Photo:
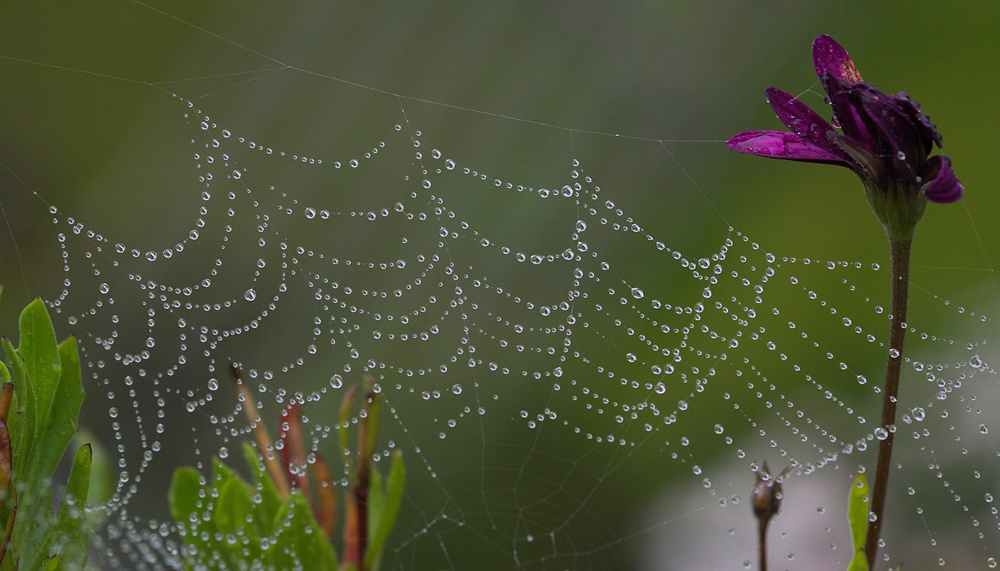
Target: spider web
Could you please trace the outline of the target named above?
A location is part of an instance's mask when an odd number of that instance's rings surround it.
[[[106,526],[96,535],[94,559],[110,568],[181,568],[180,539],[164,508],[172,469],[189,463],[206,470],[214,454],[238,465],[235,451],[251,432],[226,374],[230,362],[241,362],[270,427],[286,403],[303,402],[312,449],[337,458],[335,416],[346,387],[371,374],[387,407],[378,461],[399,447],[410,469],[404,506],[382,564],[389,569],[755,569],[755,525],[746,500],[760,462],[792,467],[782,515],[772,525],[772,559],[789,569],[843,568],[853,555],[842,509],[854,474],[874,464],[887,330],[887,270],[875,259],[817,259],[767,246],[728,222],[688,168],[685,156],[719,146],[717,141],[672,141],[577,130],[406,97],[288,65],[149,6],[154,14],[263,58],[274,66],[180,82],[151,82],[105,75],[94,80],[151,92],[137,146],[89,204],[59,205],[24,181],[2,191],[10,236],[3,258],[18,261],[26,288],[48,301],[59,333],[78,335],[88,397],[82,420],[110,449],[118,472]],[[997,324],[993,288],[972,291],[942,276],[978,276],[974,269],[915,267],[893,483],[887,514],[885,560],[994,568],[1000,520],[991,495],[998,454],[988,428],[997,392],[989,342]],[[635,166],[666,187],[670,225],[659,221],[631,192]],[[260,103],[283,89],[329,93],[334,102],[317,116],[303,117],[293,105]],[[497,153],[483,139],[510,129],[521,146],[509,156]],[[4,56],[8,64],[38,67],[52,77],[93,72]],[[306,146],[287,139],[288,125],[315,134]],[[210,95],[238,93],[241,105],[214,107]],[[49,227],[10,224],[45,211]],[[442,125],[475,117],[463,138]],[[253,106],[279,107],[268,126]],[[692,240],[692,227],[711,239]]]

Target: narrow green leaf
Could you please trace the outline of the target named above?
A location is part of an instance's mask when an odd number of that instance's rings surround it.
[[[30,381],[30,388],[35,398],[21,401],[24,408],[34,404],[37,408],[36,419],[44,418],[52,403],[60,377],[62,367],[54,330],[42,300],[37,298],[23,310],[19,320],[20,335],[18,353],[24,361],[27,377]],[[27,443],[26,455],[30,455],[32,446],[38,442]],[[33,434],[37,435],[40,427],[36,426]],[[59,455],[64,451],[60,448]]]
[[[858,550],[846,571],[869,571],[867,560],[864,550]]]
[[[295,490],[277,515],[276,526],[279,531],[275,544],[269,549],[275,569],[287,569],[298,568],[310,570],[327,570],[334,571],[337,567],[337,557],[325,534],[313,517],[310,506],[301,490]]]
[[[848,518],[852,532],[854,549],[857,551],[863,549],[865,545],[869,520],[869,489],[865,475],[863,473],[858,475],[850,491],[848,511]]]
[[[405,486],[406,472],[401,451],[395,450],[388,480],[388,489],[379,519],[379,525],[377,531],[370,536],[368,551],[365,555],[365,568],[374,569],[374,565],[379,559],[383,548],[394,526],[402,500]]]
[[[60,553],[60,565],[74,569],[80,569],[85,565],[89,549],[88,529],[86,528],[85,505],[89,490],[92,459],[92,451],[90,445],[83,445],[76,453],[67,483],[65,494],[55,518],[55,524],[47,529],[40,546],[29,569],[37,569],[43,566],[46,557],[54,553]]]
[[[257,533],[259,537],[271,536],[275,531],[274,524],[275,518],[282,505],[273,481],[261,462],[256,450],[250,443],[244,442],[243,450],[251,472],[254,489],[261,495],[261,501],[254,504],[253,511],[254,524],[257,528]]]
[[[61,558],[58,556],[53,556],[45,561],[44,566],[44,571],[60,571],[64,568],[61,563]]]
[[[36,413],[31,383],[22,357],[17,353],[8,339],[4,336],[2,343],[14,387],[15,398],[11,409],[20,413],[10,415],[8,425],[12,428],[11,435],[15,460],[25,458],[27,447],[33,439]],[[10,421],[16,419],[16,425]],[[33,406],[25,406],[29,402]],[[19,464],[16,469],[20,470]]]
[[[114,471],[111,459],[105,447],[100,444],[92,433],[85,429],[78,432],[71,442],[71,447],[76,448],[86,444],[90,445],[93,457],[92,462],[90,488],[87,499],[88,503],[96,504],[103,503],[110,499],[114,492],[117,479],[117,475]]]
[[[369,488],[367,502],[367,537],[371,538],[374,537],[378,529],[379,521],[384,510],[385,496],[385,490],[383,478],[378,470],[374,469],[370,473]]]

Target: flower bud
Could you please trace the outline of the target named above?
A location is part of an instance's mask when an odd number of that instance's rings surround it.
[[[765,460],[762,469],[757,472],[757,476],[752,495],[752,504],[755,515],[765,526],[773,516],[777,514],[780,508],[782,496],[781,480],[786,476],[790,469],[786,469],[776,477],[771,475]]]

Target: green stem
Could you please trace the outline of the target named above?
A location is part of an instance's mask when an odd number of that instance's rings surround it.
[[[912,237],[903,239],[890,237],[891,271],[892,284],[891,291],[891,320],[889,357],[887,361],[886,380],[883,395],[882,420],[880,426],[887,434],[886,438],[879,443],[879,451],[874,485],[872,489],[871,512],[875,517],[868,524],[865,548],[869,569],[874,568],[882,526],[888,479],[890,470],[900,373],[903,356],[903,350],[908,299],[908,286]]]

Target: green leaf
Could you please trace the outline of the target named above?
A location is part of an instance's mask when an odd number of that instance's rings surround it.
[[[231,477],[221,488],[216,502],[213,516],[217,530],[224,534],[235,533],[246,524],[246,516],[252,512],[252,502],[246,484],[235,477]]]
[[[858,475],[850,491],[848,511],[848,518],[852,532],[853,538],[853,543],[855,551],[861,550],[865,547],[867,532],[869,521],[869,490],[865,475],[863,473]]]
[[[62,367],[54,330],[42,300],[37,298],[23,310],[19,320],[20,337],[18,351],[18,355],[23,359],[27,380],[24,388],[27,392],[24,399],[18,399],[24,413],[29,416],[29,436],[37,436],[40,430],[39,419],[44,418],[51,406],[61,374]],[[37,443],[33,439],[24,443],[23,456],[30,457],[32,448]],[[56,452],[61,457],[64,447]]]
[[[253,505],[250,486],[237,476],[232,476],[221,487],[215,505],[213,516],[217,530],[226,536],[215,547],[220,550],[228,549],[234,562],[260,561],[263,555],[256,527],[253,522]],[[247,515],[251,515],[251,521],[247,520]],[[235,538],[236,542],[230,542],[230,538]]]
[[[86,563],[89,548],[88,531],[86,527],[85,504],[89,490],[92,459],[92,450],[88,444],[80,447],[74,458],[64,497],[56,516],[55,524],[48,529],[29,569],[48,568],[44,558],[54,553],[60,553],[59,565],[80,570]]]
[[[276,527],[279,531],[275,543],[271,548],[272,563],[276,569],[285,569],[300,568],[310,570],[328,570],[333,571],[337,569],[337,561],[336,554],[321,528],[314,519],[309,504],[301,490],[296,490],[278,513],[275,522]]]
[[[388,482],[388,488],[379,517],[378,527],[374,534],[370,534],[369,548],[365,556],[365,567],[371,569],[377,569],[377,565],[380,561],[381,552],[394,526],[402,500],[405,486],[406,473],[401,451],[396,450],[394,454]]]
[[[61,563],[61,558],[58,556],[53,556],[46,560],[44,564],[44,571],[60,571],[64,568]]]
[[[207,532],[210,538],[214,536],[215,528],[214,520],[203,520],[202,515],[206,510],[203,497],[205,478],[195,469],[190,467],[181,467],[175,471],[168,497],[172,517],[181,530],[181,537],[186,544],[195,546],[201,554],[211,553],[208,542],[202,539],[200,535],[202,531]],[[208,494],[204,493],[206,499]]]
[[[274,524],[277,513],[281,509],[282,503],[278,495],[275,484],[261,462],[254,447],[248,443],[244,442],[243,449],[251,472],[254,489],[259,490],[261,501],[254,504],[253,511],[254,523],[257,527],[257,533],[259,537],[271,536],[275,531]]]
[[[865,552],[862,550],[857,551],[848,568],[847,567],[847,571],[869,571],[869,568]]]

